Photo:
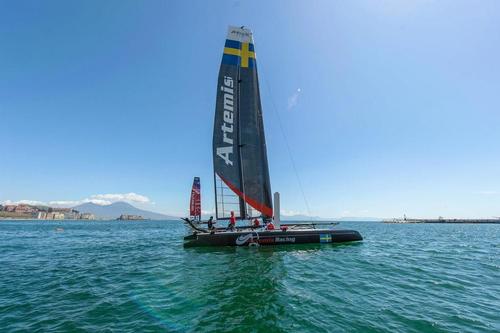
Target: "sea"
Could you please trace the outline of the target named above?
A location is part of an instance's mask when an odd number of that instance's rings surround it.
[[[0,332],[500,332],[500,225],[456,224],[387,224],[375,222],[343,222],[335,228],[357,229],[365,237],[362,242],[340,245],[328,244],[233,248],[183,248],[183,236],[188,232],[179,221],[35,221],[0,221]]]

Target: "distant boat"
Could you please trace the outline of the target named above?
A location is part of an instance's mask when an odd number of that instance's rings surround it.
[[[190,206],[190,218],[183,219],[193,232],[184,238],[186,246],[238,246],[309,243],[336,243],[362,240],[362,236],[355,230],[336,230],[316,227],[329,223],[289,224],[280,224],[279,192],[274,194],[274,210],[270,181],[257,71],[256,57],[252,32],[246,27],[229,27],[218,78],[215,119],[213,137],[213,152],[215,195],[215,209],[216,221],[227,221],[233,211],[237,219],[249,225],[236,227],[232,230],[217,228],[208,229],[201,226],[201,205],[199,193],[200,186],[199,177],[195,178],[192,191]],[[258,227],[254,225],[255,219],[262,221]],[[273,231],[267,226],[275,226]]]

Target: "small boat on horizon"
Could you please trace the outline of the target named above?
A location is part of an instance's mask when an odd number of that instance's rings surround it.
[[[192,233],[184,238],[184,246],[242,246],[317,243],[337,243],[363,240],[361,235],[356,230],[340,230],[325,228],[339,223],[337,222],[297,223],[280,223],[280,200],[278,192],[274,193],[274,207],[271,189],[259,88],[253,35],[250,29],[243,27],[229,27],[219,72],[213,138],[213,152],[216,222],[225,222],[231,219],[240,221],[242,225],[229,228],[213,227],[211,222],[201,220],[200,177],[194,177],[190,203],[190,218],[183,219]]]

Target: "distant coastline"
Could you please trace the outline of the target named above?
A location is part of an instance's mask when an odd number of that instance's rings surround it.
[[[94,213],[82,212],[72,208],[57,208],[40,205],[18,204],[12,204],[10,205],[0,205],[0,219],[33,220],[31,219],[46,220],[91,220],[95,219]]]
[[[178,219],[178,217],[153,212],[139,209],[125,202],[117,202],[107,205],[100,205],[88,202],[71,208],[52,207],[41,205],[31,205],[22,203],[16,204],[12,204],[0,205],[0,220],[114,220],[118,219],[125,220],[169,220]]]

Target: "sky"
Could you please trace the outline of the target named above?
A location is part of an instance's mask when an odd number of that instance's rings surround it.
[[[186,215],[193,176],[201,176],[203,211],[214,210],[212,157],[211,146],[217,77],[228,25],[245,25],[253,30],[258,66],[272,189],[281,193],[282,213],[332,217],[360,216],[371,217],[483,217],[500,216],[500,1],[427,0],[279,1],[6,1],[0,1],[0,202],[38,202],[69,205],[90,201],[103,204],[124,200],[144,209],[176,215]]]

